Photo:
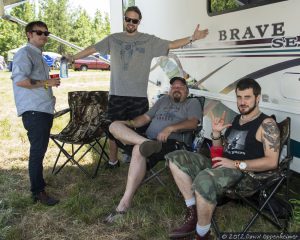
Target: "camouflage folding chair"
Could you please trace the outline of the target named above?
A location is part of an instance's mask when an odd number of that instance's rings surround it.
[[[51,134],[50,137],[59,148],[59,152],[54,164],[52,172],[54,174],[58,174],[69,161],[74,165],[78,166],[80,170],[88,176],[95,177],[103,157],[108,161],[108,156],[105,150],[107,139],[104,129],[105,123],[106,125],[105,114],[107,109],[108,97],[108,92],[104,91],[77,91],[73,92],[68,92],[68,98],[69,108],[56,113],[54,118],[56,118],[70,111],[70,120],[66,127],[58,134]],[[92,150],[99,154],[98,162],[94,173],[91,175],[80,163],[84,156]],[[62,154],[66,159],[64,163],[56,170],[57,164]],[[85,145],[89,146],[83,153],[78,151]],[[66,147],[69,143],[71,146],[71,151],[67,151]],[[78,158],[77,155],[81,155]]]
[[[260,216],[267,220],[280,230],[287,231],[288,221],[291,216],[292,208],[288,201],[290,169],[290,163],[293,158],[290,152],[290,118],[288,117],[278,124],[280,132],[280,150],[278,168],[274,170],[270,171],[256,173],[250,172],[245,172],[241,181],[235,186],[226,191],[226,196],[230,199],[237,199],[249,206],[254,210],[254,213],[244,227],[241,233],[246,233],[249,229]],[[217,236],[220,237],[220,230],[214,217],[213,216],[212,223]],[[276,204],[280,204],[284,211],[278,214]],[[282,191],[279,193],[279,188]]]

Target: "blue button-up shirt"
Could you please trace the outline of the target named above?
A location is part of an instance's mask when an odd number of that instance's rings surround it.
[[[55,101],[53,95],[52,88],[50,87],[46,89],[42,87],[31,89],[26,88],[17,86],[16,83],[24,80],[29,79],[45,81],[49,78],[49,68],[47,64],[43,58],[41,49],[40,49],[29,43],[27,45],[19,50],[14,56],[12,74],[11,78],[13,82],[13,87],[14,95],[18,116],[22,115],[25,111],[36,111],[48,113],[53,114]]]

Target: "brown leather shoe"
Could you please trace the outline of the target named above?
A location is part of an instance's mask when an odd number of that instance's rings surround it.
[[[197,206],[193,205],[189,207],[188,207],[186,212],[185,219],[182,225],[179,227],[171,231],[172,232],[168,235],[171,239],[182,238],[192,234],[194,234],[197,222],[197,212],[196,207]]]
[[[196,234],[196,240],[211,240],[212,239],[210,233],[210,231],[209,231],[205,234],[207,235],[205,235],[201,237],[201,236],[197,234],[197,231]]]
[[[42,191],[37,194],[33,195],[33,199],[35,203],[38,201],[42,204],[49,206],[53,206],[57,204],[58,202],[59,204],[59,200],[51,197],[47,195],[48,194],[44,191]]]

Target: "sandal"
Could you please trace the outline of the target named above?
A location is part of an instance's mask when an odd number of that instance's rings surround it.
[[[126,211],[116,211],[116,210],[112,212],[104,219],[104,221],[102,222],[106,223],[111,224],[115,222],[116,220],[122,218],[126,213]]]

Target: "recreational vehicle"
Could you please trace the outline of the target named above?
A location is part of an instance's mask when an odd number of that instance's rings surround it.
[[[264,112],[270,115],[274,114],[279,122],[287,116],[292,118],[291,145],[294,158],[291,167],[295,171],[300,172],[300,49],[300,16],[298,12],[300,8],[300,0],[161,0],[110,0],[111,8],[111,32],[118,32],[123,31],[123,14],[128,4],[140,6],[143,16],[139,30],[166,39],[172,40],[191,35],[198,23],[201,28],[209,28],[209,34],[206,38],[188,45],[183,48],[171,51],[168,57],[153,58],[149,82],[155,85],[160,92],[167,88],[170,78],[176,75],[180,75],[187,78],[190,84],[190,94],[206,96],[204,126],[205,137],[209,139],[211,129],[210,120],[207,113],[212,110],[216,115],[227,111],[227,122],[231,120],[237,113],[235,94],[235,85],[240,78],[251,77],[257,80],[262,87],[262,99],[260,106]],[[11,16],[5,16],[5,5],[22,2],[17,0],[0,0],[0,16],[23,25],[26,23]],[[49,36],[79,50],[80,48],[55,36]]]
[[[143,19],[139,27],[139,31],[149,33],[165,39],[173,40],[191,35],[196,25],[200,23],[200,28],[209,28],[209,34],[204,40],[196,41],[183,48],[171,51],[168,57],[157,58],[153,60],[149,82],[154,83],[161,90],[168,86],[169,79],[175,75],[181,75],[188,78],[190,85],[190,92],[195,95],[201,95],[206,97],[204,125],[205,137],[210,138],[211,127],[208,112],[212,111],[217,114],[227,111],[227,122],[231,120],[238,111],[236,106],[235,91],[235,85],[240,78],[251,77],[257,80],[262,87],[262,99],[260,106],[263,111],[270,115],[274,114],[279,122],[288,116],[292,118],[291,133],[291,145],[294,158],[291,167],[295,171],[300,172],[300,50],[300,17],[299,13],[300,5],[300,0],[235,0],[230,1],[198,0],[137,0],[129,2],[138,6],[142,10]],[[111,0],[111,26],[112,32],[123,31],[123,13],[129,1]],[[216,2],[228,2],[221,7],[217,6]]]

